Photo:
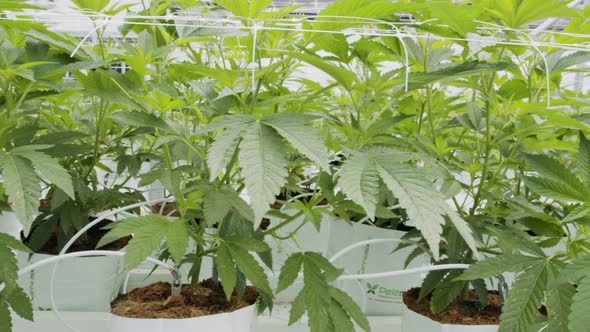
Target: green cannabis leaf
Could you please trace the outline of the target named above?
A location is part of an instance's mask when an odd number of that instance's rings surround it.
[[[406,162],[414,157],[410,154],[403,153],[390,149],[368,149],[363,152],[355,152],[344,163],[340,172],[340,182],[343,192],[366,211],[369,218],[374,218],[379,191],[377,189],[381,180],[386,186],[388,190],[398,199],[401,206],[405,209],[408,216],[422,233],[431,249],[436,260],[439,256],[439,245],[443,228],[447,216],[460,232],[466,242],[474,252],[477,252],[475,240],[469,227],[464,220],[448,207],[443,195],[435,189],[433,182],[426,170],[412,165]]]
[[[241,273],[257,287],[259,291],[271,297],[272,291],[267,276],[264,270],[249,252],[250,251],[259,253],[268,251],[271,249],[263,242],[248,238],[237,236],[231,236],[224,239],[217,250],[216,267],[225,293],[229,301],[236,285],[238,272]]]
[[[307,124],[317,118],[310,115],[291,113],[268,115],[259,120],[247,115],[231,115],[223,117],[213,122],[202,131],[207,132],[223,129],[216,137],[207,155],[207,161],[209,166],[211,179],[215,179],[221,172],[224,167],[231,167],[232,156],[237,152],[237,157],[244,180],[247,192],[256,194],[251,196],[251,203],[255,219],[258,223],[275,200],[286,180],[288,174],[287,163],[286,142],[290,143],[296,150],[323,167],[327,167],[327,149],[324,144],[319,130],[312,127]],[[225,171],[230,172],[230,168]]]
[[[133,235],[126,248],[125,257],[125,268],[127,271],[134,268],[144,261],[150,255],[161,245],[164,238],[166,239],[166,245],[175,263],[180,265],[188,246],[189,235],[186,223],[183,219],[172,219],[159,215],[152,215],[130,218],[113,224],[111,229],[98,243],[97,247],[101,247],[109,243],[126,236]]]
[[[4,287],[0,292],[0,332],[11,332],[12,324],[12,320],[10,312],[10,308],[19,316],[27,320],[33,321],[33,310],[31,302],[29,298],[17,284],[18,278],[18,268],[16,256],[12,250],[16,250],[26,252],[30,250],[19,241],[4,233],[0,233],[0,260],[3,264],[0,264],[0,284]]]
[[[311,332],[337,332],[355,331],[352,320],[365,331],[370,331],[369,323],[365,316],[353,300],[344,292],[330,285],[330,283],[338,278],[343,271],[335,268],[329,261],[317,253],[307,252],[290,255],[280,272],[278,293],[287,288],[297,279],[299,272],[303,271],[304,287],[296,298],[292,307],[289,321],[290,325],[297,321],[307,312],[309,317],[309,326]]]

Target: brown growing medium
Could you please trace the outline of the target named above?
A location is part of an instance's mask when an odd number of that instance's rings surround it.
[[[500,295],[496,292],[488,292],[488,306],[481,308],[476,292],[472,290],[469,293],[468,300],[464,301],[458,300],[455,301],[439,314],[435,314],[430,311],[430,301],[428,297],[418,303],[417,300],[420,292],[420,288],[413,288],[403,294],[403,298],[404,302],[410,310],[427,317],[435,321],[445,324],[468,325],[498,325],[500,321],[501,309]]]
[[[146,287],[135,289],[113,301],[111,305],[113,314],[119,316],[130,318],[154,319],[158,318],[177,319],[190,318],[230,312],[252,305],[257,300],[257,292],[255,287],[247,287],[245,294],[239,301],[235,293],[228,303],[220,284],[217,288],[211,280],[204,280],[196,290],[183,285],[180,296],[171,297],[171,284],[163,282],[156,283]]]

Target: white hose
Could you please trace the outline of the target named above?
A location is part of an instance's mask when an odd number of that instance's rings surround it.
[[[129,205],[108,212],[89,223],[81,229],[68,241],[60,252],[56,257],[67,256],[66,252],[75,242],[79,238],[90,229],[106,219],[116,215],[119,213],[127,211],[136,208],[166,202],[173,201],[172,197],[167,199],[161,199],[142,202]],[[78,330],[69,325],[59,311],[55,299],[55,293],[54,282],[59,264],[59,258],[54,265],[50,279],[49,294],[50,292],[50,301],[53,312],[58,319],[72,331],[79,332]],[[90,251],[95,253],[102,252],[108,252],[112,253],[111,256],[117,256],[121,257],[125,255],[122,251],[117,253],[109,251]],[[175,268],[171,267],[171,271],[178,272]],[[147,260],[152,262],[152,258],[148,257]]]
[[[62,254],[45,259],[28,266],[17,273],[20,276],[44,265],[56,262],[50,281],[50,298],[53,311],[58,320],[62,322],[70,331],[76,332],[80,332],[79,330],[70,325],[60,313],[55,302],[54,291],[54,279],[57,268],[58,262],[64,259],[75,257],[83,257],[100,255],[101,256],[113,256],[122,257],[126,254],[123,252],[100,250],[91,250],[65,254]],[[157,265],[165,268],[174,273],[177,270],[172,266],[151,257],[147,257],[146,260]]]
[[[376,273],[368,274],[345,275],[339,277],[338,280],[348,280],[365,279],[363,280],[398,276],[410,274],[427,272],[440,270],[459,269],[467,269],[471,266],[468,264],[443,264],[441,265],[437,265],[408,269]]]
[[[19,277],[45,265],[60,261],[65,259],[78,257],[99,256],[114,256],[121,257],[126,254],[123,252],[100,250],[90,250],[88,251],[83,251],[71,253],[49,257],[29,265],[19,270],[17,274]],[[146,260],[157,265],[167,269],[171,271],[175,271],[174,267],[151,257],[147,257]],[[0,292],[5,288],[5,284],[2,282],[0,285]]]
[[[354,280],[361,289],[362,299],[362,309],[365,313],[368,300],[366,294],[362,291],[362,287],[358,280],[364,280],[400,276],[410,274],[427,272],[436,270],[459,269],[466,269],[470,266],[466,264],[445,264],[401,270],[382,272],[378,273],[349,275],[343,275],[337,278],[338,284],[340,287],[340,282],[344,280]],[[415,244],[417,242],[395,238],[386,238],[382,239],[375,239],[358,242],[348,246],[339,251],[328,260],[333,263],[344,255],[357,248],[372,244],[392,242],[397,243],[402,243]]]
[[[339,251],[328,260],[332,263],[347,253],[357,248],[370,244],[383,243],[390,242],[399,243],[416,244],[415,241],[406,240],[395,238],[385,238],[381,239],[375,239],[367,240],[355,243],[346,247]]]

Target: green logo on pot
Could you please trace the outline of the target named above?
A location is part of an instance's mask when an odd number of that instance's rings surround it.
[[[367,283],[367,287],[368,289],[367,293],[370,294],[376,294],[377,288],[380,286],[376,284],[377,285],[372,285],[369,283]]]
[[[373,285],[369,283],[367,283],[367,294],[370,294],[377,295],[381,297],[397,297],[401,296],[402,292],[400,290],[394,289],[390,289],[382,286],[378,284]]]

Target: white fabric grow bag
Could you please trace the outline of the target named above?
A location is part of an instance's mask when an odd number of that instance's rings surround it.
[[[254,331],[255,317],[255,304],[251,306],[237,310],[233,312],[186,319],[143,319],[127,318],[114,315],[110,315],[108,332],[168,332],[172,331],[177,332],[195,332],[199,331],[208,332],[250,332]]]
[[[110,302],[116,297],[122,282],[123,261],[121,257],[96,256],[76,258],[60,261],[55,275],[54,286],[54,291],[57,308],[64,311],[86,311],[93,312],[108,311],[110,307]],[[19,284],[32,299],[34,310],[46,310],[52,307],[50,297],[50,281],[55,263],[41,267],[22,276],[19,280]],[[25,266],[53,256],[41,254],[33,254],[29,259],[29,254],[19,253],[17,257],[21,269]]]
[[[386,278],[370,280],[347,280],[338,282],[339,287],[350,295],[361,307],[365,307],[365,314],[369,316],[400,316],[403,310],[402,291],[414,287],[420,286],[422,277],[415,275],[405,275],[392,278]],[[407,257],[414,247],[392,252],[397,247],[397,243],[387,242],[386,243],[368,244],[352,251],[335,261],[336,266],[345,269],[345,274],[362,274],[376,273],[394,270],[404,270],[404,263]],[[383,229],[373,226],[358,224],[349,224],[342,220],[337,220],[329,224],[330,232],[328,253],[327,257],[330,257],[349,245],[363,241],[375,239],[400,239],[405,233],[400,231]],[[426,257],[422,256],[415,259],[409,267],[420,267],[428,264]]]
[[[420,331],[437,332],[498,332],[498,325],[456,325],[439,323],[429,318],[419,314],[411,310],[404,305],[402,323],[402,332],[416,332]]]

